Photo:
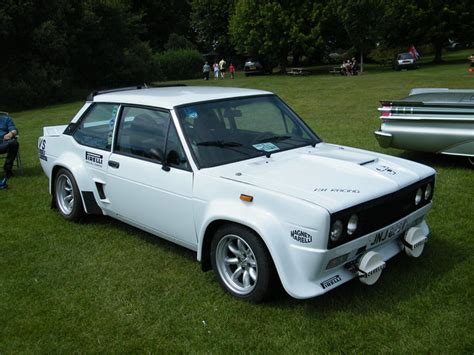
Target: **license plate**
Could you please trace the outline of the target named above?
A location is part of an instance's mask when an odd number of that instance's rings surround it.
[[[370,247],[373,247],[380,244],[392,239],[398,237],[403,233],[405,232],[408,226],[408,224],[407,220],[403,220],[398,222],[390,227],[376,233],[374,237],[372,239],[370,243]]]

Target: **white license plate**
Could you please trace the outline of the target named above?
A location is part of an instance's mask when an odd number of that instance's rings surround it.
[[[373,247],[398,237],[407,230],[408,224],[407,220],[402,220],[391,226],[383,230],[376,233],[372,238],[370,243],[370,247]]]

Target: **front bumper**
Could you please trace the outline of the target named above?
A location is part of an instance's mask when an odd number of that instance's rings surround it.
[[[293,297],[301,299],[315,297],[323,294],[358,276],[352,267],[365,252],[372,251],[379,253],[385,262],[403,250],[402,238],[408,228],[417,227],[421,229],[426,236],[430,232],[424,218],[431,207],[431,203],[392,224],[357,239],[330,250],[309,248],[298,245],[290,245],[290,251],[291,259],[297,268],[292,274],[291,279],[283,283],[287,292]],[[387,230],[403,223],[403,232],[388,238],[379,238]],[[342,263],[333,267],[328,267],[330,261],[338,257],[345,259]]]

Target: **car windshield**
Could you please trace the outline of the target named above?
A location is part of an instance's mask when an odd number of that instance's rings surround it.
[[[318,143],[319,139],[301,120],[298,116],[285,105],[278,97],[270,95],[247,98],[237,98],[193,104],[179,107],[177,111],[181,126],[192,149],[193,154],[200,168],[212,167],[264,155],[269,155],[278,152]]]
[[[403,54],[399,54],[399,59],[413,59],[413,56],[409,53],[401,53]]]

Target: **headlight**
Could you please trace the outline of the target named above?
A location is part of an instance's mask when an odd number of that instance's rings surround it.
[[[432,192],[432,188],[431,184],[428,184],[426,187],[424,195],[424,199],[427,200],[431,197]]]
[[[418,205],[421,201],[423,193],[421,188],[419,188],[416,193],[415,200],[415,205]]]
[[[340,221],[342,220],[336,220],[333,224],[330,233],[330,238],[332,242],[337,242],[341,236],[343,231],[343,223]]]
[[[347,234],[350,235],[351,235],[356,231],[358,224],[359,219],[357,215],[355,214],[353,214],[350,218],[347,225]]]

